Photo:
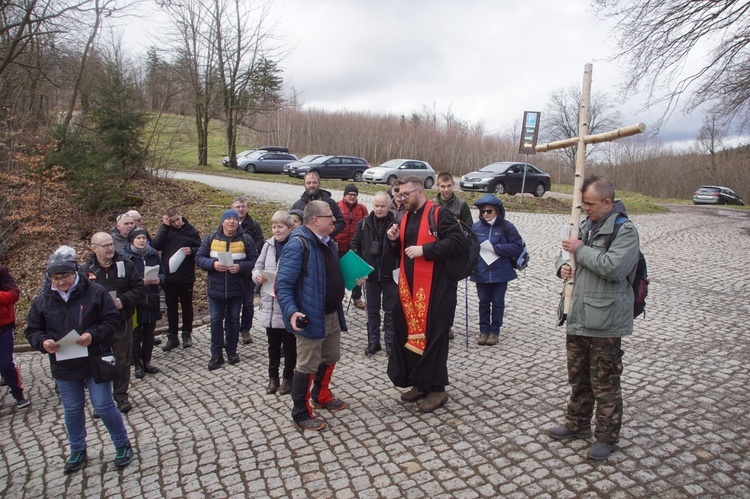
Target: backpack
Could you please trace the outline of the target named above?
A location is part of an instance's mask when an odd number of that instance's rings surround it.
[[[530,260],[530,255],[528,251],[525,242],[522,238],[522,248],[521,252],[517,258],[511,260],[512,267],[517,270],[525,270],[527,267]],[[507,241],[507,236],[505,236],[505,230],[504,219],[503,222],[503,227],[502,225],[503,234]]]
[[[636,268],[635,278],[630,283],[632,287],[634,295],[634,304],[633,317],[635,318],[642,314],[645,315],[646,298],[648,294],[648,286],[651,280],[648,278],[647,263],[644,255],[639,249],[639,256]],[[605,242],[605,246],[608,250],[623,223],[629,220],[626,216],[618,215],[615,221],[614,229]]]
[[[468,277],[475,273],[480,251],[480,244],[477,236],[474,231],[460,220],[455,219],[463,235],[464,241],[464,246],[467,251],[463,251],[452,256],[446,260],[447,273],[449,278],[455,281],[459,281]],[[431,234],[438,238],[437,223],[438,218],[437,205],[433,204],[428,213],[429,230]]]

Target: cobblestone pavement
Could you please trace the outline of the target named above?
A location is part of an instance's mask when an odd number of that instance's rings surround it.
[[[337,414],[322,413],[330,425],[320,433],[301,433],[290,426],[290,397],[266,394],[266,335],[256,325],[253,344],[240,347],[242,363],[208,372],[209,342],[206,327],[197,330],[194,348],[166,353],[156,350],[154,362],[163,373],[133,382],[130,396],[135,408],[125,419],[137,453],[134,462],[122,471],[113,467],[114,450],[101,422],[88,419],[89,463],[82,471],[69,476],[61,472],[68,449],[62,417],[45,356],[35,351],[17,355],[32,407],[18,411],[4,392],[0,416],[0,497],[292,497],[299,498],[408,497],[750,497],[750,438],[748,357],[750,220],[707,209],[660,215],[636,216],[652,279],[646,319],[638,319],[635,334],[624,341],[624,424],[617,450],[606,463],[593,463],[584,457],[591,441],[556,442],[547,436],[546,428],[561,422],[567,394],[563,330],[553,325],[561,283],[552,275],[559,227],[568,217],[532,214],[509,214],[525,237],[532,256],[530,269],[510,285],[501,342],[492,348],[475,345],[477,305],[472,284],[468,283],[470,341],[454,340],[449,361],[450,399],[445,407],[428,416],[399,401],[399,392],[387,381],[385,354],[365,358],[365,313],[352,307],[348,310],[349,332],[343,336],[342,358],[333,375],[333,392],[350,406]],[[464,331],[464,287],[461,283],[455,330]]]

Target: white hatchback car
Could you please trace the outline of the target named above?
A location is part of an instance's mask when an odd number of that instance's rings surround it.
[[[379,183],[391,185],[395,179],[403,179],[410,176],[416,176],[422,179],[425,189],[430,189],[436,183],[436,174],[434,170],[427,162],[408,159],[392,159],[378,166],[367,169],[364,174],[364,181],[368,183]]]

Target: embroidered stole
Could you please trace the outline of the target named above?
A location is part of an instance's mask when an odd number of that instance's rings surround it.
[[[406,275],[404,260],[407,258],[403,252],[406,248],[405,240],[407,221],[413,214],[403,217],[400,224],[400,239],[402,251],[399,274],[398,290],[407,325],[407,341],[404,347],[418,355],[423,355],[427,340],[426,324],[431,291],[434,262],[425,260],[422,256],[413,261],[413,290],[410,289]],[[437,239],[430,234],[428,216],[432,201],[427,201],[423,209],[422,216],[419,226],[416,245],[422,245],[433,242]]]

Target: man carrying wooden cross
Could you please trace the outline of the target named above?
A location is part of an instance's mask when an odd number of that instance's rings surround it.
[[[558,276],[565,280],[574,277],[575,284],[567,315],[567,341],[568,378],[571,389],[565,424],[549,429],[548,434],[555,439],[588,438],[591,434],[591,419],[596,402],[596,442],[587,453],[589,459],[606,460],[614,449],[621,428],[623,407],[620,380],[623,368],[622,360],[621,337],[633,334],[633,292],[630,283],[634,279],[639,255],[639,235],[634,225],[628,219],[616,229],[615,222],[618,216],[627,217],[624,204],[614,200],[615,190],[611,181],[593,175],[585,180],[582,187],[582,205],[588,217],[581,222],[579,237],[562,240],[562,248],[574,258],[575,275],[567,259],[559,258],[557,264]]]

